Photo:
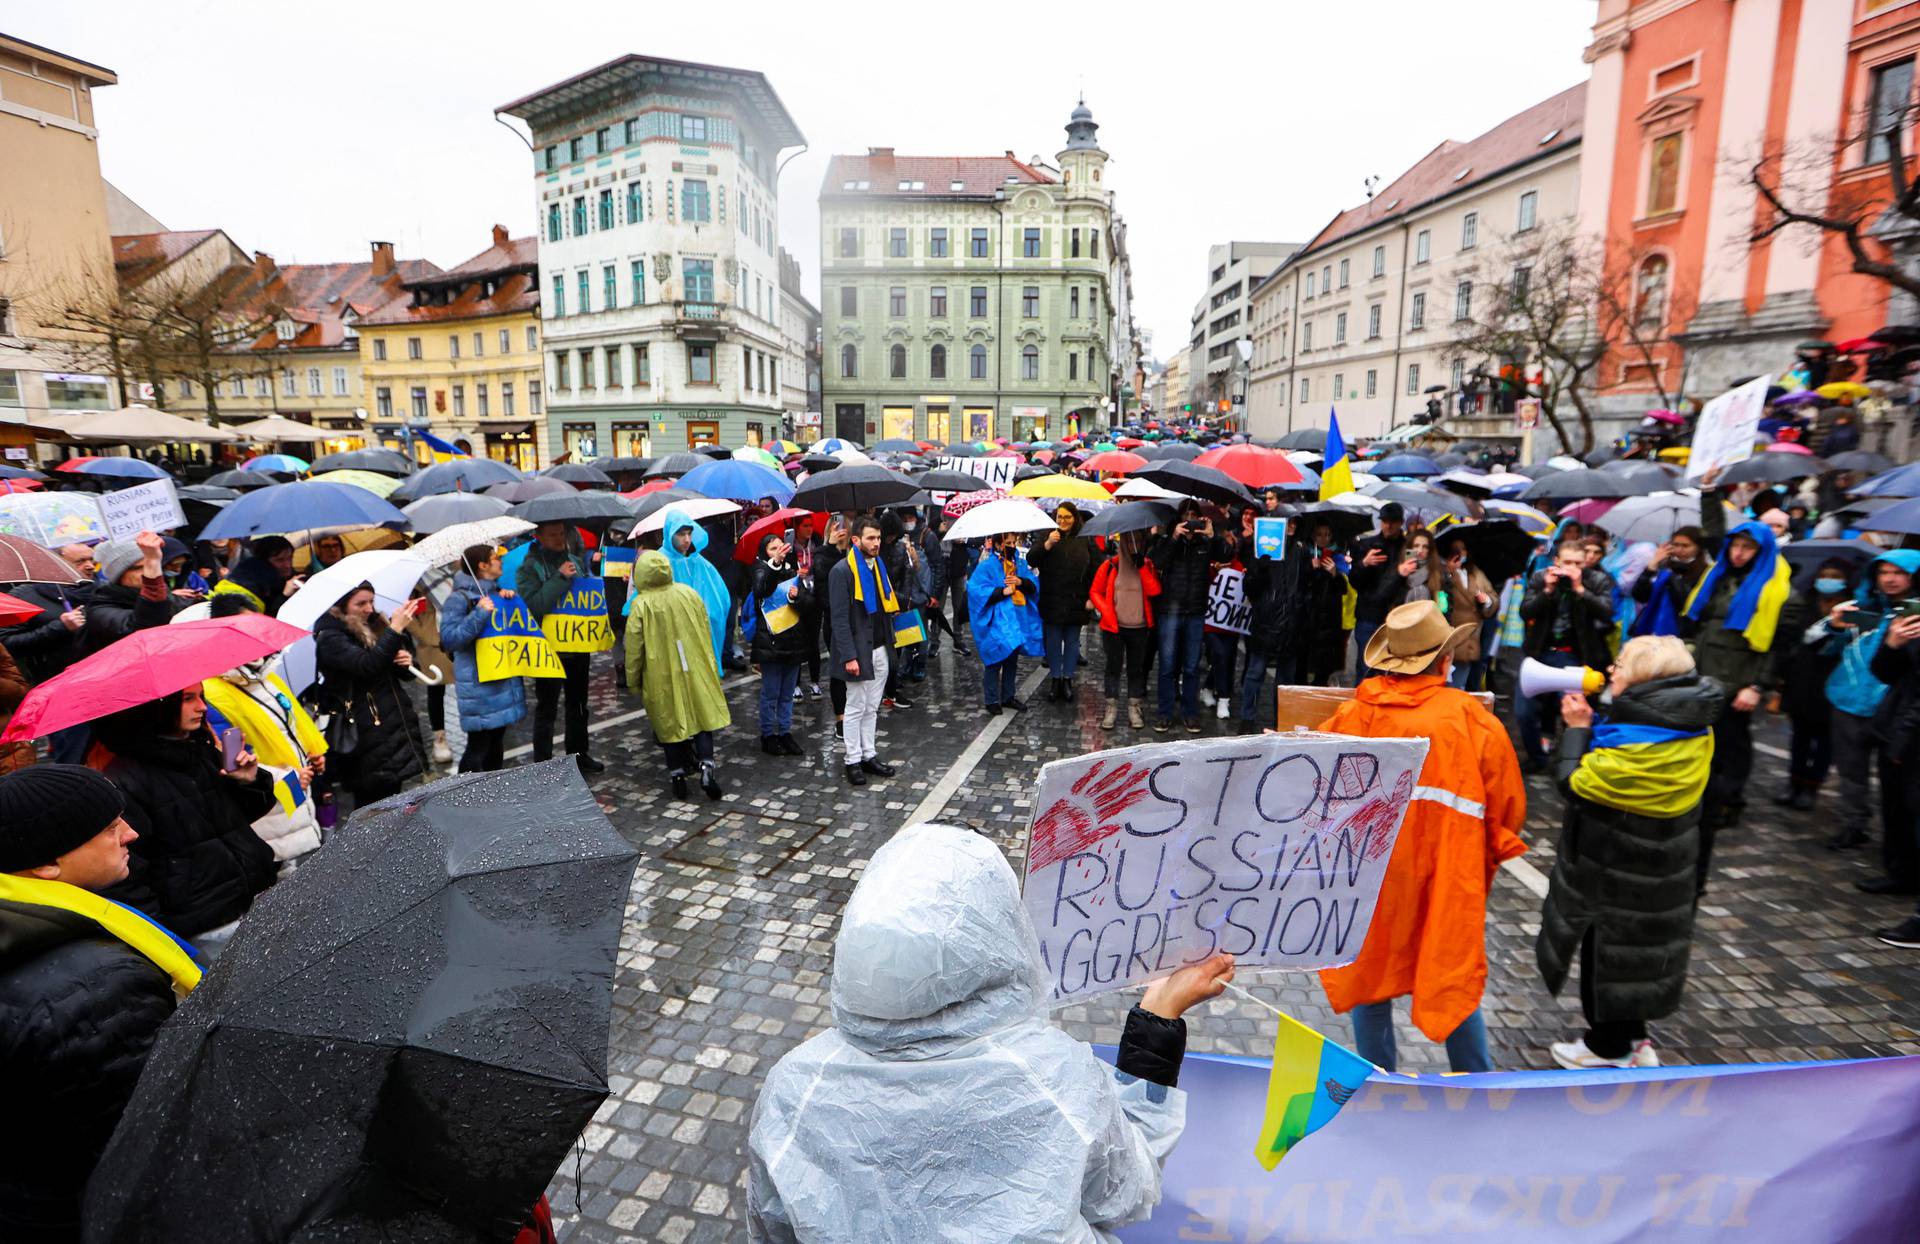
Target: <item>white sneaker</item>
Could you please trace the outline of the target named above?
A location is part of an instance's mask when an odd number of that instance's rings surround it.
[[[805,694],[802,688],[796,685],[791,697],[794,702],[799,702],[803,700]]]
[[[1638,1068],[1652,1068],[1661,1066],[1660,1059],[1651,1039],[1643,1039],[1635,1042],[1631,1058],[1631,1065]]]
[[[1222,699],[1217,702],[1216,715],[1218,719],[1224,720],[1229,718],[1231,714],[1231,706],[1227,700]]]
[[[1216,697],[1210,688],[1203,687],[1198,694],[1198,698],[1201,705],[1212,707],[1216,702]]]
[[[444,765],[451,763],[453,759],[453,755],[448,744],[445,731],[434,731],[431,751],[432,759],[435,764]]]
[[[1638,1051],[1619,1058],[1604,1058],[1592,1052],[1585,1043],[1584,1038],[1578,1038],[1571,1042],[1555,1042],[1550,1045],[1550,1054],[1561,1067],[1573,1070],[1615,1068],[1622,1069],[1634,1066]]]

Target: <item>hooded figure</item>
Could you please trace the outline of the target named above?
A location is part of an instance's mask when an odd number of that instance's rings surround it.
[[[708,532],[679,508],[668,509],[664,522],[662,551],[668,559],[672,580],[694,589],[704,605],[717,665],[721,662],[731,600],[729,591],[717,568],[702,555],[709,542]],[[680,547],[679,533],[683,531],[690,532],[691,545],[683,552]]]
[[[710,798],[719,798],[719,787],[713,778],[712,732],[730,724],[730,712],[720,684],[718,654],[710,642],[710,619],[693,588],[675,582],[666,556],[657,550],[642,551],[634,567],[630,611],[623,639],[628,686],[640,691],[653,733],[666,754],[676,794],[684,796],[686,778],[697,764],[704,789]]]
[[[1023,654],[1039,658],[1042,654],[1042,628],[1037,599],[1039,578],[1017,547],[1010,549],[985,548],[968,581],[969,610],[978,652],[983,665],[991,667],[1012,656]],[[1035,586],[1036,590],[1005,593],[1005,559],[1011,557],[1016,581]]]
[[[1185,1093],[1117,1072],[1047,1020],[1044,972],[1037,940],[1011,868],[990,840],[958,827],[919,823],[901,831],[875,853],[846,907],[835,949],[832,986],[833,1027],[784,1056],[768,1076],[755,1110],[750,1138],[749,1234],[754,1241],[876,1244],[1005,1240],[1109,1241],[1111,1229],[1146,1218],[1160,1197],[1160,1165],[1184,1129]]]

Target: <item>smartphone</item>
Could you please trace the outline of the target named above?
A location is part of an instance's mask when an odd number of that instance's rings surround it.
[[[1842,615],[1846,622],[1862,631],[1870,631],[1879,626],[1883,619],[1883,614],[1881,610],[1861,609],[1855,609]]]
[[[1893,616],[1897,619],[1920,615],[1920,598],[1914,598],[1906,601],[1895,610]]]
[[[223,756],[223,770],[230,772],[237,768],[238,757],[245,749],[245,740],[242,731],[236,727],[230,727],[221,733],[220,740]]]

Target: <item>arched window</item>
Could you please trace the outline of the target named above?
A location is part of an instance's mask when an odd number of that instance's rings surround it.
[[[857,347],[850,343],[843,345],[841,352],[841,366],[843,378],[856,378],[858,374],[858,364]]]
[[[945,379],[947,372],[947,353],[945,345],[937,344],[931,348],[929,359],[929,376],[933,379]]]
[[[1667,317],[1667,298],[1669,263],[1665,256],[1656,254],[1647,257],[1640,265],[1635,282],[1636,298],[1635,320],[1639,326],[1657,331],[1664,329]]]
[[[902,345],[896,344],[890,348],[890,366],[889,373],[891,378],[906,378],[906,348]]]
[[[970,351],[970,366],[969,379],[982,380],[987,379],[987,353],[983,345],[974,345]]]
[[[1028,345],[1022,349],[1022,380],[1038,380],[1040,376],[1039,363],[1039,352],[1036,346]]]

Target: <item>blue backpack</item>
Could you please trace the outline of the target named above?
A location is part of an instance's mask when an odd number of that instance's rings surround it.
[[[739,617],[739,631],[742,641],[751,644],[757,632],[759,621],[759,608],[753,592],[749,592],[742,604]]]

